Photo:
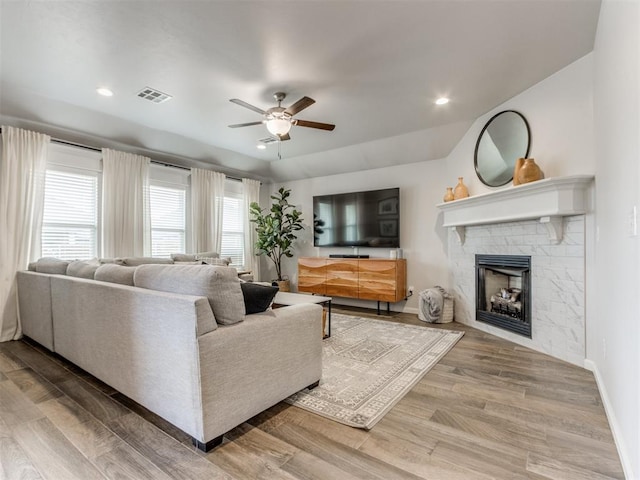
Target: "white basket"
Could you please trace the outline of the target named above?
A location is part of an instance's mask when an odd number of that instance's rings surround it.
[[[452,295],[445,291],[442,287],[437,286],[433,288],[440,290],[443,296],[443,305],[441,315],[431,323],[449,323],[453,321],[454,315],[454,299]],[[420,295],[419,300],[418,316],[420,320],[429,322],[424,313],[425,305],[426,301]]]
[[[444,302],[442,315],[441,319],[439,323],[449,323],[453,321],[454,317],[454,301],[453,296],[447,293],[444,298]]]

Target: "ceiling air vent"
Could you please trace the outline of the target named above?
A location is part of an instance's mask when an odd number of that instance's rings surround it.
[[[173,98],[172,96],[154,89],[150,87],[146,87],[136,94],[137,96],[143,99],[151,101],[151,102],[159,104],[169,100]]]
[[[259,140],[258,141],[266,145],[267,145],[279,142],[277,141],[279,140],[275,137],[273,137],[269,136],[271,137],[266,137]]]

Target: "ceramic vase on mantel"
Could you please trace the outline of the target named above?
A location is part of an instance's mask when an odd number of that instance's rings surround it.
[[[454,200],[455,199],[452,187],[446,187],[446,192],[443,198],[444,203],[445,202],[449,202]]]
[[[463,182],[463,177],[458,177],[458,184],[455,186],[454,191],[454,199],[456,200],[465,198],[469,197],[469,194],[468,189],[464,183]]]
[[[520,182],[518,179],[518,175],[519,171],[522,167],[524,165],[525,159],[523,158],[518,158],[515,163],[513,177],[513,185],[516,186],[520,184]]]
[[[533,182],[542,179],[543,175],[541,170],[533,158],[524,159],[524,163],[518,171],[517,176],[518,183],[521,184]]]

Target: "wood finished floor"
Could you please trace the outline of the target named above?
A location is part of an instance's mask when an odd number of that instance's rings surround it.
[[[624,477],[592,373],[454,322],[440,327],[466,331],[460,342],[369,432],[350,428],[291,406],[280,403],[226,434],[224,444],[207,455],[193,449],[188,436],[66,361],[33,344],[21,341],[0,343],[0,479],[310,479],[498,479],[603,479]],[[378,317],[371,310],[334,308],[336,312],[422,325],[415,315],[405,314]]]

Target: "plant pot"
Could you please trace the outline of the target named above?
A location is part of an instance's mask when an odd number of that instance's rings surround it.
[[[284,292],[290,292],[290,281],[288,280],[284,280],[278,281],[276,280],[272,282],[273,287],[274,286],[278,286],[279,287],[279,291]]]

